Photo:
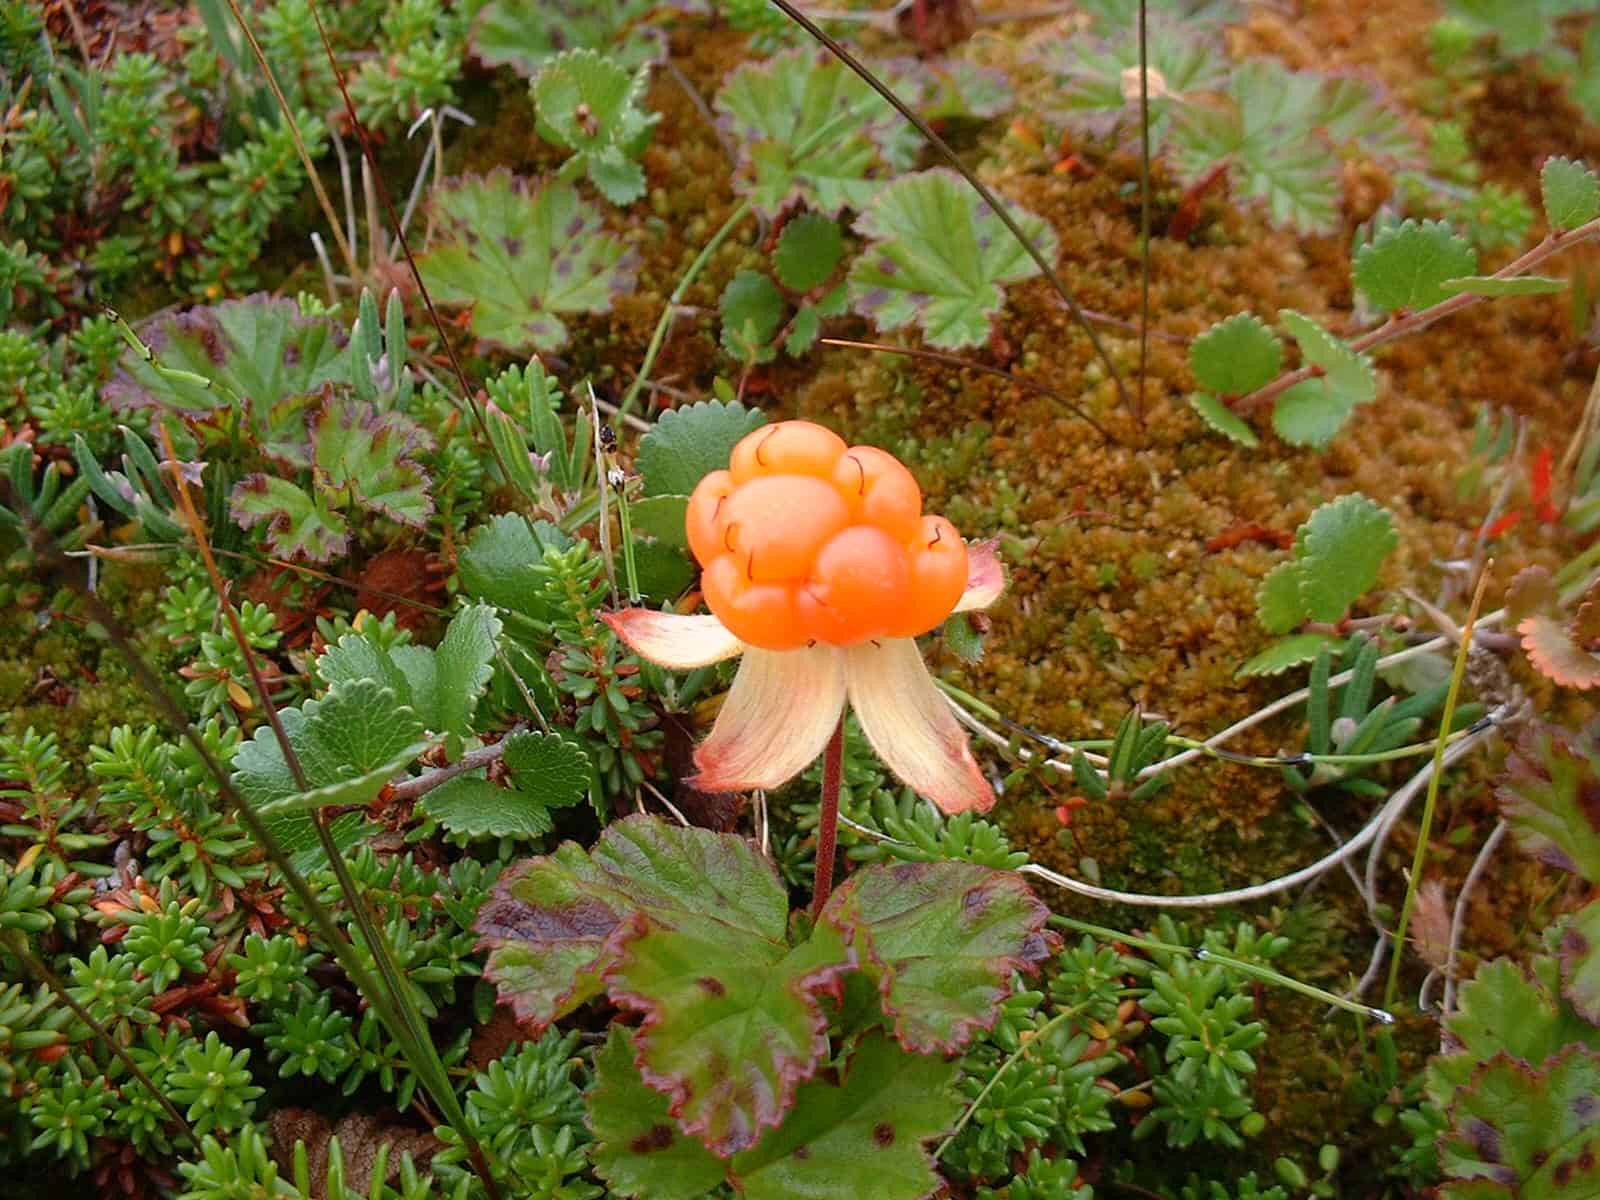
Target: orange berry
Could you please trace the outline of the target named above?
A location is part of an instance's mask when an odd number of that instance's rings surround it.
[[[791,420],[766,426],[752,432],[737,444],[731,454],[730,471],[735,484],[743,484],[764,475],[795,474],[828,479],[846,446],[842,439],[828,429],[809,421]]]
[[[911,473],[893,455],[872,446],[852,446],[838,460],[832,471],[833,484],[846,501],[853,522],[876,526],[903,545],[910,545],[917,533],[922,501],[920,489]]]
[[[897,614],[898,620],[890,627],[893,636],[914,637],[938,627],[950,615],[966,588],[968,569],[967,551],[963,540],[950,522],[941,516],[927,515],[921,518],[918,537],[910,555],[910,580],[907,600]]]
[[[748,580],[756,582],[799,581],[807,577],[816,555],[825,543],[848,524],[849,514],[845,503],[834,489],[820,479],[803,475],[782,474],[758,477],[735,488],[722,507],[723,549],[735,554]]]
[[[717,470],[704,476],[691,495],[686,514],[686,530],[690,547],[697,561],[704,567],[726,550],[723,541],[723,512],[729,495],[735,486],[728,470]]]
[[[869,525],[853,525],[841,531],[826,543],[818,554],[810,577],[799,589],[794,603],[799,621],[813,639],[846,647],[885,634],[905,601],[910,583],[910,564],[906,548],[883,530]]]
[[[702,576],[702,589],[708,607],[737,638],[749,645],[771,650],[793,650],[805,645],[810,639],[796,613],[794,585],[749,582],[736,555],[723,553],[707,566]]]

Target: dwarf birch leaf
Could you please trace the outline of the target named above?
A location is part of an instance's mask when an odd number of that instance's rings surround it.
[[[1562,937],[1559,956],[1563,985],[1563,996],[1584,1019],[1600,1027],[1600,899],[1591,900],[1573,915]]]
[[[1569,285],[1567,280],[1541,276],[1524,275],[1505,278],[1490,276],[1468,276],[1446,280],[1440,287],[1445,296],[1467,293],[1489,297],[1501,297],[1552,294],[1565,290]]]
[[[260,418],[289,398],[314,394],[326,384],[347,382],[350,371],[348,340],[344,330],[328,320],[303,316],[294,301],[258,295],[213,306],[197,307],[146,322],[138,332],[168,373],[160,373],[130,347],[124,354],[120,368],[103,392],[107,401],[120,410],[160,405],[184,412],[202,413],[229,407],[237,396]],[[214,386],[188,381],[172,372],[189,373],[213,382]]]
[[[1542,861],[1579,875],[1592,883],[1600,883],[1600,744],[1593,729],[1581,734],[1547,725],[1534,725],[1523,734],[1514,753],[1508,757],[1506,774],[1497,793],[1503,813],[1521,850]]]
[[[644,479],[645,496],[689,495],[702,478],[712,471],[727,468],[733,447],[746,435],[767,422],[765,414],[735,402],[703,401],[664,412],[639,444],[638,467]]]
[[[315,496],[285,478],[257,473],[241,480],[230,494],[230,514],[241,527],[249,528],[265,522],[267,545],[274,555],[286,559],[300,558],[314,562],[325,562],[346,551],[350,542],[346,519],[331,508],[320,491]]]
[[[553,826],[548,811],[534,799],[517,789],[502,787],[478,775],[457,776],[427,793],[419,801],[418,807],[450,832],[473,837],[514,837],[537,838],[549,833]]]
[[[1224,401],[1208,393],[1197,393],[1189,397],[1189,403],[1199,417],[1214,431],[1237,443],[1251,448],[1259,445],[1259,438],[1246,422],[1230,409]]]
[[[785,303],[776,285],[766,274],[746,269],[736,274],[722,293],[719,306],[723,322],[721,340],[724,350],[747,365],[770,361],[776,353],[771,344],[782,320]]]
[[[395,647],[389,652],[391,660],[407,678],[413,706],[427,730],[469,736],[476,707],[493,673],[493,659],[502,624],[489,606],[480,604],[464,608],[454,616],[437,650],[409,645]]]
[[[580,744],[560,734],[525,731],[507,737],[503,759],[516,788],[545,808],[567,807],[583,802],[588,796],[591,767],[589,756]]]
[[[1317,508],[1297,532],[1295,550],[1298,560],[1300,593],[1306,615],[1311,620],[1332,623],[1340,621],[1354,602],[1376,585],[1381,565],[1399,543],[1391,515],[1383,507],[1359,494],[1350,494]]]
[[[1283,351],[1280,341],[1260,319],[1249,313],[1240,313],[1212,326],[1193,341],[1189,354],[1191,369],[1198,383],[1205,389],[1224,395],[1242,395],[1260,388],[1277,376],[1282,367]]]
[[[371,800],[386,783],[413,761],[428,746],[414,712],[398,702],[393,690],[371,679],[345,681],[332,687],[323,699],[306,701],[300,708],[284,708],[279,716],[310,787],[301,792],[270,726],[261,726],[250,741],[241,744],[234,760],[233,782],[243,797],[263,815],[335,806],[356,806]]]
[[[1548,223],[1554,230],[1571,230],[1600,217],[1600,179],[1581,162],[1565,158],[1555,157],[1547,160],[1540,172],[1541,193]]]
[[[846,207],[861,208],[878,187],[868,179],[884,164],[871,132],[899,123],[894,110],[852,72],[824,52],[798,48],[738,68],[729,77],[714,102],[720,124],[739,144],[742,166],[734,185],[770,218],[797,198],[816,211],[832,215]]]
[[[1277,675],[1290,668],[1313,660],[1326,647],[1334,644],[1338,640],[1327,634],[1309,633],[1295,636],[1275,643],[1243,664],[1236,673],[1240,677],[1264,676]]]
[[[1049,911],[1030,891],[1020,876],[967,862],[945,861],[901,864],[858,872],[833,895],[818,922],[834,924],[857,952],[863,972],[876,983],[896,1038],[910,1053],[951,1054],[965,1047],[975,1032],[992,1027],[1001,1003],[1011,994],[1014,974],[1035,974],[1057,939],[1044,928]]]
[[[922,1200],[942,1187],[925,1143],[949,1129],[962,1108],[954,1088],[960,1065],[935,1056],[911,1055],[880,1033],[863,1037],[839,1084],[817,1079],[805,1085],[787,1120],[752,1150],[734,1157],[729,1176],[744,1200],[793,1200],[797,1197],[870,1196],[880,1200]]]
[[[1257,593],[1258,616],[1263,626],[1269,633],[1280,634],[1288,633],[1309,619],[1300,590],[1301,579],[1299,562],[1291,560],[1280,564],[1267,575]]]
[[[853,308],[886,331],[917,323],[930,346],[952,349],[982,344],[990,335],[992,317],[1001,310],[1004,298],[1000,285],[1039,275],[1038,266],[992,211],[951,170],[937,169],[902,177],[882,190],[856,223],[856,230],[873,241],[852,266],[849,279]],[[1042,219],[1014,207],[1012,215],[1049,260],[1057,255],[1056,236]]]
[[[843,255],[843,235],[836,221],[817,213],[805,213],[788,222],[784,227],[773,255],[773,266],[779,280],[785,288],[797,292],[808,292],[822,285],[833,275]]]
[[[1376,394],[1376,374],[1366,356],[1357,354],[1311,319],[1293,310],[1282,310],[1279,319],[1298,344],[1306,364],[1320,370],[1320,376],[1294,385],[1279,398],[1274,414],[1274,426],[1286,441],[1298,445],[1325,446],[1358,406],[1372,400]]]
[[[1474,274],[1478,258],[1471,244],[1442,222],[1406,220],[1383,229],[1356,250],[1352,265],[1353,281],[1370,306],[1381,312],[1426,308],[1448,297],[1445,282]]]
[[[606,4],[587,0],[490,0],[480,8],[468,34],[472,49],[482,63],[491,66],[508,65],[525,77],[533,75],[544,63],[566,49],[587,48],[603,51],[609,60],[628,70],[659,61],[665,56],[664,40],[642,20],[660,6],[657,0],[607,0]]]
[[[540,137],[574,152],[573,164],[582,166],[601,193],[614,204],[627,205],[645,193],[645,176],[636,159],[647,143],[658,117],[644,110],[645,69],[632,73],[590,49],[566,50],[541,68],[531,86]]]
[[[597,1143],[593,1156],[594,1166],[612,1195],[660,1200],[698,1200],[724,1181],[725,1167],[698,1140],[683,1133],[670,1115],[668,1098],[645,1085],[634,1062],[635,1051],[631,1032],[613,1024],[606,1044],[595,1058],[595,1082],[587,1094],[587,1124]]]
[[[1600,1195],[1600,1099],[1600,1053],[1573,1044],[1550,1060],[1532,1067],[1505,1054],[1493,1055],[1456,1094],[1450,1131],[1440,1144],[1440,1164],[1455,1181],[1445,1185],[1445,1194],[1484,1200],[1494,1196],[1514,1200],[1591,1200]]]
[[[600,215],[571,185],[558,181],[534,182],[499,168],[488,175],[450,179],[432,194],[438,231],[432,248],[418,263],[436,302],[471,307],[471,331],[483,342],[513,352],[558,350],[569,338],[562,315],[609,312],[613,299],[633,287],[637,259],[617,237],[605,232]]]
[[[464,590],[471,596],[539,622],[547,622],[553,613],[541,593],[541,566],[546,546],[561,550],[570,544],[570,538],[549,522],[531,522],[516,514],[501,514],[474,530],[457,561],[457,573]]]

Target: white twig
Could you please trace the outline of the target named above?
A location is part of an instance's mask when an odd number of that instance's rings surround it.
[[[1508,823],[1501,819],[1480,849],[1458,893],[1453,913],[1446,964],[1444,969],[1445,983],[1442,1011],[1446,1016],[1454,1010],[1456,986],[1456,969],[1460,942],[1465,923],[1469,897],[1483,875],[1491,859],[1508,832]]]
[[[768,807],[765,789],[757,788],[754,792],[754,802],[756,810],[760,849],[763,857],[770,858],[769,836],[770,832]]]

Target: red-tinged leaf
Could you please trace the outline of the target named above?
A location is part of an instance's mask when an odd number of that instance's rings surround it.
[[[1594,899],[1572,916],[1561,941],[1559,957],[1563,985],[1562,994],[1578,1013],[1594,1025],[1600,1026],[1600,899]]]
[[[1531,500],[1536,507],[1546,505],[1551,497],[1553,488],[1554,460],[1552,449],[1547,445],[1539,449],[1530,468]]]
[[[1456,1096],[1451,1127],[1440,1146],[1440,1163],[1453,1180],[1445,1185],[1445,1195],[1480,1200],[1498,1196],[1510,1200],[1591,1200],[1600,1194],[1600,1053],[1574,1044],[1543,1064],[1531,1065],[1499,1053],[1483,1064]]]
[[[553,854],[522,861],[501,877],[474,926],[490,954],[486,974],[521,1020],[539,1029],[603,991],[603,978],[631,939],[647,931],[649,924],[633,920],[646,910],[660,922],[713,939],[720,934],[782,944],[787,917],[787,897],[771,865],[742,838],[674,827],[637,815],[611,824],[590,852],[566,842]]]
[[[649,1196],[649,1200],[699,1200],[724,1180],[724,1165],[696,1139],[686,1135],[668,1113],[668,1099],[645,1084],[635,1064],[634,1036],[624,1026],[612,1025],[607,1043],[595,1058],[596,1082],[587,1095],[587,1123],[597,1142],[593,1164],[612,1195],[623,1197]]]
[[[1519,845],[1526,852],[1551,865],[1579,874],[1592,882],[1600,882],[1600,747],[1593,729],[1581,735],[1557,727],[1534,725],[1523,735],[1515,753],[1508,758],[1507,773],[1498,791],[1501,808]]]
[[[822,925],[809,941],[789,951],[780,939],[758,938],[722,930],[698,934],[664,926],[641,913],[642,933],[630,940],[617,966],[606,977],[613,1001],[644,1016],[636,1042],[638,1067],[646,1083],[669,1098],[671,1112],[685,1132],[695,1135],[722,1158],[754,1147],[763,1130],[777,1126],[793,1103],[797,1086],[813,1075],[827,1054],[827,1018],[817,998],[825,993],[842,1002],[842,975],[854,966],[854,956],[837,931]]]
[[[1600,686],[1600,658],[1578,644],[1570,631],[1552,617],[1536,615],[1524,619],[1518,627],[1524,649],[1533,667],[1558,685],[1584,690]]]
[[[838,927],[858,953],[863,971],[877,984],[884,1010],[900,1043],[911,1053],[953,1053],[963,1048],[977,1031],[991,1029],[1002,1002],[1009,996],[1014,972],[1034,973],[1058,942],[1044,926],[1050,911],[1032,894],[1019,876],[963,862],[904,863],[856,874],[832,896],[818,923]]]

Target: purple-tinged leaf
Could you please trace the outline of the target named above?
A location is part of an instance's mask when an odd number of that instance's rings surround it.
[[[1535,725],[1524,734],[1515,753],[1508,758],[1507,771],[1498,793],[1503,812],[1521,849],[1544,862],[1578,874],[1593,883],[1600,883],[1600,751],[1595,728],[1580,734],[1551,726]]]
[[[902,863],[857,873],[833,895],[819,920],[819,926],[836,926],[858,955],[862,970],[877,984],[884,1012],[901,1044],[911,1053],[953,1053],[965,1047],[976,1032],[992,1028],[1002,1002],[1010,995],[1013,973],[1033,974],[1055,949],[1059,939],[1045,928],[1049,912],[1019,876],[964,862]]]
[[[313,495],[290,481],[277,476],[258,474],[246,477],[235,486],[230,498],[230,514],[241,527],[249,528],[265,522],[267,546],[273,555],[286,559],[301,558],[315,562],[325,562],[345,552],[349,543],[348,526],[343,516],[333,510],[320,493]]]
[[[1571,917],[1560,944],[1559,958],[1563,987],[1562,994],[1578,1013],[1594,1025],[1600,1026],[1600,899],[1593,899]]]

